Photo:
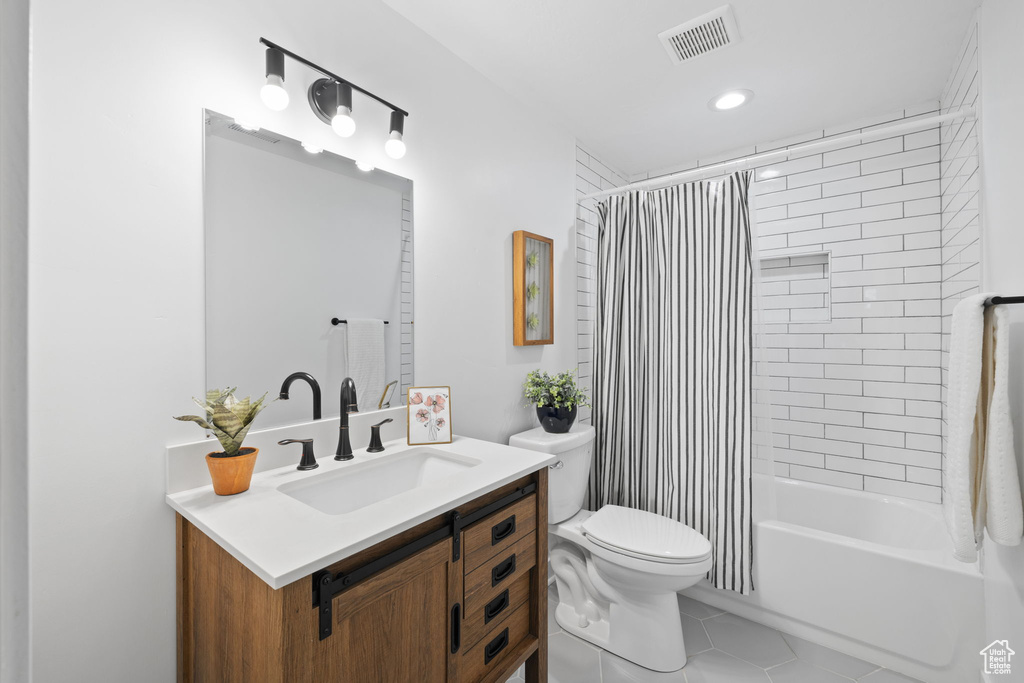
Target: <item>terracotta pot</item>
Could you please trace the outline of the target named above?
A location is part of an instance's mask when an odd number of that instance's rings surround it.
[[[220,453],[213,453],[207,454],[206,458],[212,481],[214,490],[217,495],[232,495],[246,491],[249,487],[259,449],[255,448],[241,448],[237,456],[223,457],[215,457]]]

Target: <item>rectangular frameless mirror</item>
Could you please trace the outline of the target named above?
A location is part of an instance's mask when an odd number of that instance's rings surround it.
[[[248,131],[228,117],[206,110],[204,205],[206,240],[206,388],[238,387],[237,395],[276,398],[284,378],[297,371],[309,372],[321,385],[324,417],[338,416],[340,383],[345,376],[376,374],[384,379],[357,388],[360,411],[376,410],[387,382],[398,381],[390,397],[391,406],[403,404],[407,387],[413,384],[412,181],[378,170],[361,172],[352,160],[328,152],[310,153],[297,141],[265,130]],[[313,416],[310,388],[301,381],[292,384],[289,401],[277,401],[260,416],[259,428],[308,421]],[[331,324],[333,320],[384,319],[382,344],[371,338],[371,348],[350,349],[347,324]],[[383,355],[383,374],[350,368],[350,351],[361,358]]]

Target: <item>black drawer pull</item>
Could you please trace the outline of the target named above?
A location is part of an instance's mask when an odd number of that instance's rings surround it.
[[[509,631],[507,627],[494,639],[485,647],[484,654],[484,665],[488,664],[493,659],[501,652],[503,651],[508,644],[509,638]]]
[[[516,568],[516,555],[514,554],[494,567],[492,570],[492,587],[496,585],[513,574]]]
[[[457,653],[460,648],[461,642],[461,607],[458,602],[452,607],[451,618],[451,654]]]
[[[509,592],[507,588],[502,593],[487,604],[484,609],[485,615],[485,624],[489,623],[492,619],[504,611],[509,606]]]
[[[491,545],[495,545],[516,531],[516,519],[514,514],[512,516],[493,526],[491,536]]]

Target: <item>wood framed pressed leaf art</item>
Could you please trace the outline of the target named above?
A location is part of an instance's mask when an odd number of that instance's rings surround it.
[[[553,344],[553,303],[554,299],[553,284],[553,239],[523,231],[515,231],[513,235],[513,297],[514,301],[513,342],[517,346]]]

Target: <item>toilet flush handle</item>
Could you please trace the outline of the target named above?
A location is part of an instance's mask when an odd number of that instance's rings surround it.
[[[565,466],[564,465],[563,461],[559,460],[554,464],[549,466],[549,469],[555,470],[559,470],[563,468]]]

